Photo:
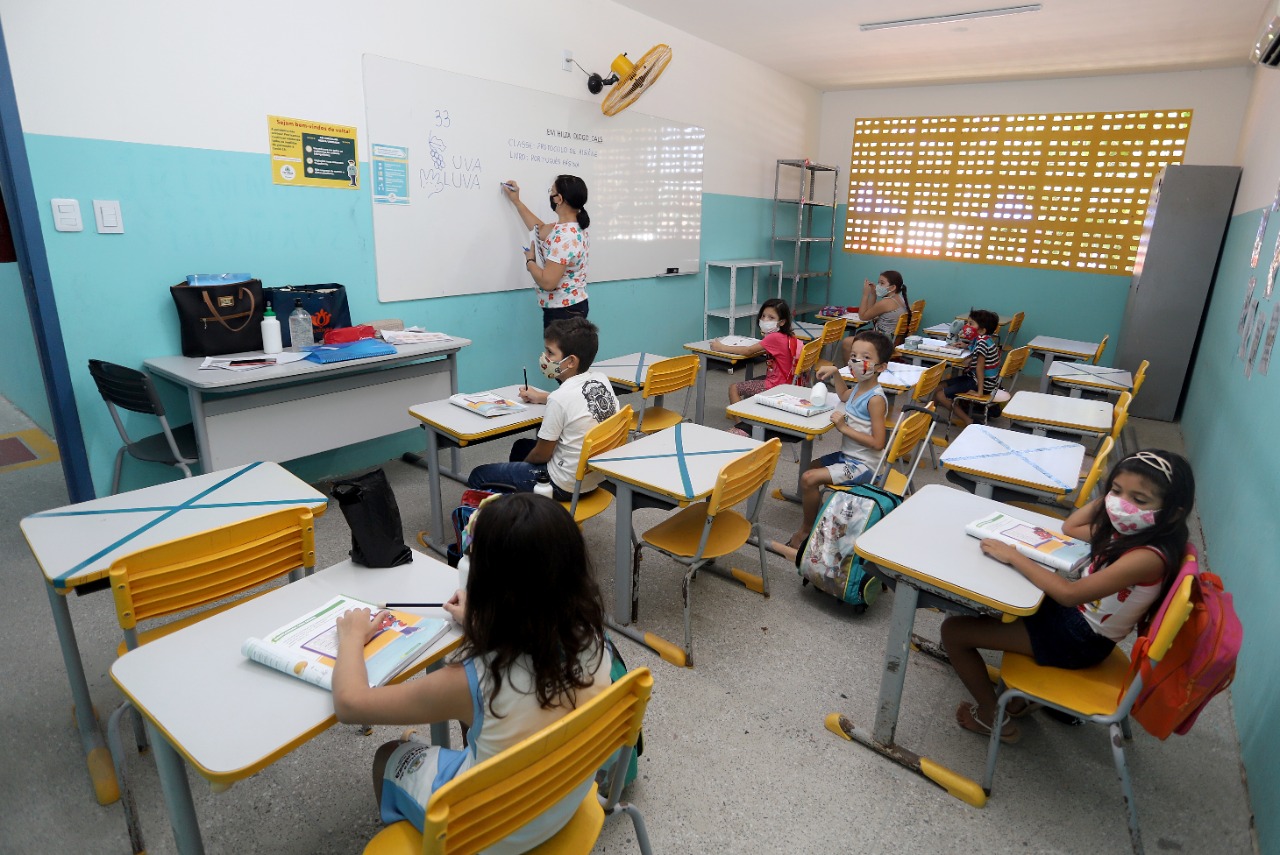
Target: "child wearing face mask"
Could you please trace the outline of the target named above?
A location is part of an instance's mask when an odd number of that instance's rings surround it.
[[[523,386],[518,394],[523,401],[548,405],[536,439],[520,439],[514,443],[507,463],[484,464],[472,470],[467,485],[477,490],[493,486],[507,487],[518,492],[532,492],[540,474],[547,473],[553,488],[553,498],[559,501],[571,501],[584,438],[590,429],[619,411],[619,405],[607,375],[589,371],[598,350],[598,328],[584,318],[572,317],[551,322],[544,330],[544,351],[538,359],[543,375],[561,385],[551,393]],[[589,471],[584,478],[581,494],[585,495],[597,488],[603,476]]]
[[[834,392],[846,405],[831,412],[831,420],[842,438],[841,448],[814,461],[801,477],[803,518],[801,528],[792,535],[788,545],[798,549],[812,527],[818,511],[821,487],[826,484],[847,485],[864,483],[870,480],[886,442],[886,418],[888,407],[886,395],[878,377],[891,359],[894,347],[888,336],[876,331],[865,331],[853,337],[848,367],[854,382],[853,388],[848,386],[835,366],[825,365],[816,369],[819,379],[833,383]]]
[[[943,644],[956,671],[975,702],[962,702],[954,713],[959,727],[989,736],[998,702],[980,649],[1010,651],[1032,656],[1039,665],[1080,670],[1100,663],[1109,656],[1114,646],[1159,606],[1179,566],[1188,538],[1187,519],[1194,503],[1194,476],[1185,458],[1164,450],[1143,450],[1124,459],[1110,471],[1101,497],[1074,511],[1062,524],[1063,534],[1091,542],[1092,560],[1078,580],[1072,581],[1021,555],[1011,546],[988,538],[979,544],[985,555],[1008,565],[1044,591],[1045,596],[1037,613],[1006,623],[997,618],[949,616],[940,627]],[[1009,720],[1001,729],[1001,742],[1015,743],[1020,735],[1016,722]],[[1034,706],[1016,701],[1006,709],[1012,720],[1034,711]]]
[[[873,284],[868,278],[864,283],[858,313],[863,322],[870,322],[872,329],[893,338],[899,318],[906,314],[909,326],[911,322],[911,312],[905,283],[902,274],[895,270],[885,270],[879,276],[877,282]],[[844,361],[849,359],[853,338],[847,336],[841,343],[841,356]],[[894,341],[895,345],[901,344],[905,335]]]
[[[720,352],[752,356],[766,355],[767,359],[765,377],[729,385],[729,403],[734,404],[779,385],[789,383],[803,345],[794,335],[791,310],[786,302],[779,298],[770,298],[762,304],[757,316],[757,323],[762,339],[757,343],[744,346],[727,345],[719,339],[711,340],[711,349]]]

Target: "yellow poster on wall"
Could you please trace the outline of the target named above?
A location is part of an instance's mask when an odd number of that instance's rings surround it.
[[[359,188],[359,167],[357,149],[357,132],[355,127],[268,115],[272,176],[273,184],[354,189]]]

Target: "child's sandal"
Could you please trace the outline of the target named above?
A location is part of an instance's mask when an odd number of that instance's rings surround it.
[[[1026,717],[1043,708],[1042,704],[1021,698],[1018,698],[1006,706],[1006,714],[1009,718],[1016,719],[1020,719]],[[1013,703],[1021,702],[1021,706],[1015,709]]]
[[[956,709],[955,715],[957,723],[964,729],[989,737],[992,732],[992,727],[977,718],[977,704],[962,702]],[[1001,730],[1000,741],[1004,744],[1014,744],[1020,740],[1020,732],[1017,726],[1011,721],[1007,721]]]

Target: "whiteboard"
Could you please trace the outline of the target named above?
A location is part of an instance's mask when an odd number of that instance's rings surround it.
[[[521,249],[528,244],[528,231],[498,185],[507,179],[517,181],[525,204],[544,222],[555,219],[546,192],[557,174],[577,174],[588,184],[589,242],[588,282],[644,278],[671,272],[694,273],[699,265],[705,130],[628,110],[611,118],[602,115],[597,99],[580,100],[366,54],[363,63],[378,294],[382,302],[532,288]]]

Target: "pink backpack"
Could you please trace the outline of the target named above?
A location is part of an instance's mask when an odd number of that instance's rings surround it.
[[[1231,595],[1225,592],[1220,577],[1208,572],[1200,572],[1195,548],[1188,543],[1186,558],[1169,591],[1175,591],[1185,577],[1192,576],[1191,614],[1176,636],[1164,658],[1152,669],[1145,653],[1163,620],[1170,598],[1166,597],[1147,634],[1137,640],[1131,656],[1132,673],[1141,672],[1143,688],[1130,713],[1148,732],[1162,740],[1174,732],[1185,736],[1209,701],[1232,683],[1243,633],[1241,624],[1233,608]]]

